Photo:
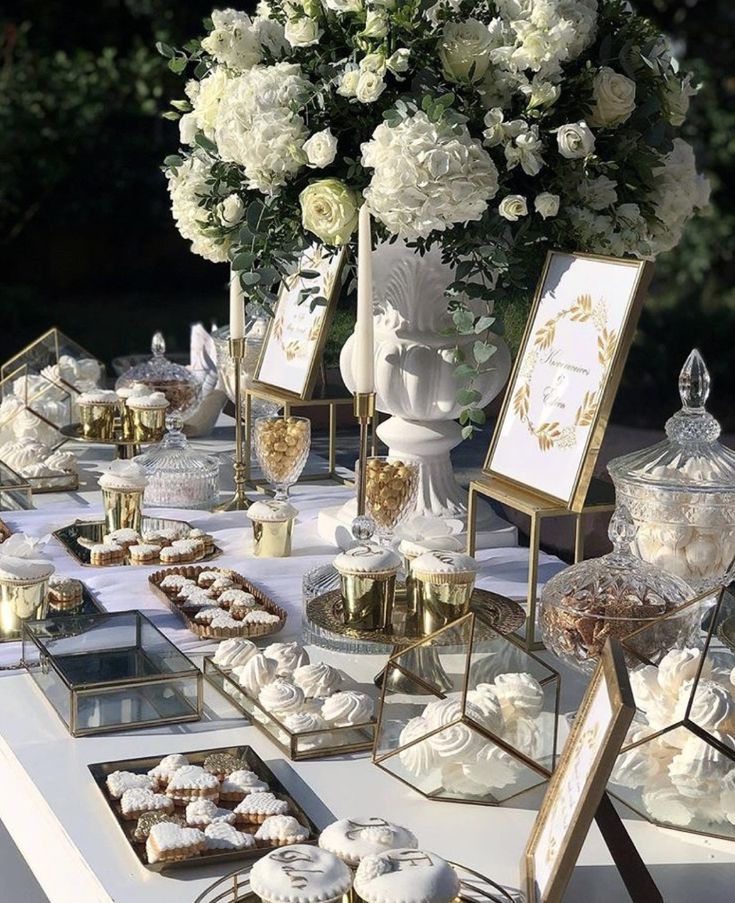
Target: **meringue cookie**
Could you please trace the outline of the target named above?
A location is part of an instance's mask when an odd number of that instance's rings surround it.
[[[336,692],[342,684],[342,677],[339,671],[322,662],[304,665],[296,669],[293,673],[294,682],[304,691],[306,698],[325,698]]]
[[[279,678],[264,686],[260,691],[258,698],[260,704],[267,711],[277,716],[282,715],[294,714],[302,708],[305,697],[301,688],[281,678]]]
[[[634,668],[629,674],[630,682],[637,708],[644,712],[655,705],[657,700],[661,697],[663,691],[659,681],[659,669],[652,665],[645,665]]]
[[[663,768],[661,760],[652,755],[645,744],[633,748],[619,755],[611,776],[612,782],[630,789],[634,789],[648,785],[662,773]]]
[[[658,683],[662,690],[672,695],[678,696],[684,682],[696,679],[698,669],[704,653],[696,648],[672,649],[660,660],[658,667]],[[702,667],[701,678],[709,678],[712,668],[711,661],[705,660]]]
[[[702,679],[697,683],[693,698],[689,715],[690,720],[706,730],[715,730],[735,732],[735,700],[730,692],[724,687],[711,680]],[[689,680],[684,682],[681,688],[674,711],[676,720],[682,720],[685,716],[694,687],[694,681]]]
[[[496,677],[493,685],[501,706],[505,720],[509,721],[518,716],[526,716],[535,717],[542,711],[544,700],[543,690],[539,682],[530,674],[526,672],[500,674]]]
[[[674,757],[668,769],[669,777],[673,785],[683,797],[708,800],[718,795],[723,779],[732,767],[732,760],[725,756],[708,743],[691,734],[679,754]],[[727,743],[727,738],[715,730],[713,735]],[[729,744],[732,748],[732,739]]]
[[[323,730],[327,728],[327,722],[317,713],[305,711],[301,711],[287,715],[281,720],[285,728],[293,733],[302,733],[314,731]]]
[[[499,790],[516,782],[523,770],[523,766],[509,753],[492,743],[487,743],[478,750],[475,757],[461,764],[464,776],[483,788],[485,793],[489,790]]]
[[[227,639],[220,642],[213,658],[213,662],[223,669],[232,669],[244,665],[253,657],[257,654],[258,650],[254,643],[244,638],[236,638]]]
[[[276,665],[274,661],[265,657],[262,653],[257,653],[249,659],[245,665],[237,669],[237,675],[239,684],[251,698],[258,698],[261,689],[274,680],[276,675]]]
[[[482,712],[483,717],[480,723],[489,731],[496,734],[501,734],[504,726],[504,719],[501,704],[493,685],[485,683],[479,683],[475,690],[467,692],[467,701]],[[470,717],[474,719],[474,715],[469,712]]]
[[[374,710],[374,704],[372,699],[364,693],[352,690],[347,690],[333,694],[326,699],[322,707],[322,716],[328,723],[338,727],[369,723],[373,720]]]
[[[433,748],[426,739],[419,739],[425,736],[432,728],[428,721],[422,717],[415,717],[407,722],[399,735],[399,747],[407,747],[399,752],[399,759],[406,769],[414,775],[419,777],[427,775],[437,767],[438,758]]]
[[[478,733],[462,722],[444,727],[438,732],[427,738],[429,743],[439,759],[447,759],[463,761],[474,758],[485,742]]]
[[[695,815],[694,811],[689,807],[676,788],[665,778],[661,778],[643,791],[642,798],[644,806],[653,820],[679,827],[686,827],[691,823]]]
[[[277,663],[277,676],[287,676],[297,669],[306,665],[310,664],[310,659],[308,654],[305,649],[294,642],[290,643],[280,643],[276,642],[269,645],[263,650],[263,654]]]

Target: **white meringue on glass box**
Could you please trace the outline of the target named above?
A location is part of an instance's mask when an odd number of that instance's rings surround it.
[[[631,550],[642,559],[677,577],[683,578],[697,591],[704,591],[718,583],[735,559],[735,452],[719,442],[720,424],[705,408],[710,389],[709,373],[699,351],[693,350],[680,373],[679,387],[683,408],[666,422],[667,438],[655,445],[613,460],[607,465],[615,486],[618,503],[627,507],[638,529]]]

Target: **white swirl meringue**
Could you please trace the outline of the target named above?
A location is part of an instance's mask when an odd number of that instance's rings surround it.
[[[258,651],[254,643],[244,638],[236,638],[227,639],[220,642],[213,658],[214,663],[224,669],[233,669],[246,664]]]
[[[660,661],[658,667],[658,683],[663,691],[677,697],[683,685],[686,681],[694,680],[697,676],[697,672],[704,653],[696,648],[671,649]],[[709,678],[712,668],[710,660],[705,660],[702,666],[701,679]]]
[[[426,719],[422,717],[415,717],[407,722],[399,735],[399,747],[407,747],[399,752],[399,759],[406,769],[412,774],[418,777],[427,775],[437,767],[438,758],[432,747],[426,739],[421,740],[432,728]]]
[[[303,706],[305,697],[301,688],[283,679],[279,678],[263,686],[258,697],[259,702],[265,710],[276,715],[285,715],[297,713]]]
[[[429,743],[436,754],[441,759],[464,761],[475,757],[484,742],[477,732],[463,723],[459,723],[446,726],[428,738]]]
[[[322,707],[322,717],[329,723],[337,727],[364,724],[373,720],[374,704],[372,699],[364,693],[352,690],[336,692],[325,700]]]
[[[479,683],[475,689],[467,693],[467,702],[477,707],[482,713],[482,719],[478,721],[491,732],[497,734],[502,733],[504,725],[504,719],[501,704],[493,685],[485,683]],[[468,712],[471,718],[475,721],[474,715]]]
[[[659,683],[659,669],[652,665],[643,665],[633,669],[629,674],[630,682],[637,708],[645,713],[654,706],[661,697],[663,691]]]
[[[342,683],[342,676],[338,670],[322,662],[304,665],[296,669],[293,673],[293,678],[296,684],[300,686],[307,698],[325,698],[337,692]]]
[[[708,743],[691,734],[678,755],[674,756],[668,770],[669,778],[676,789],[683,797],[708,800],[717,796],[724,778],[732,766],[732,761]],[[716,731],[712,734],[733,749],[733,738]]]
[[[497,791],[515,783],[522,772],[523,766],[509,753],[492,743],[487,743],[478,750],[474,758],[462,764],[462,769],[465,776],[476,784],[483,787],[485,792],[490,790]]]
[[[612,782],[629,789],[635,789],[650,784],[663,770],[662,760],[651,754],[645,744],[620,754],[617,759],[611,777]]]
[[[539,682],[530,674],[526,672],[499,674],[495,679],[493,686],[501,706],[505,720],[509,721],[519,716],[537,717],[543,709],[544,696],[543,690]]]
[[[682,797],[677,789],[666,778],[660,778],[643,791],[642,798],[644,806],[654,821],[679,827],[687,827],[696,815],[693,810]]]
[[[694,690],[694,681],[689,680],[683,683],[678,697],[674,713],[676,720],[682,720],[686,714],[690,698],[694,692],[689,719],[706,730],[712,731],[716,730],[735,733],[735,700],[727,688],[711,680],[700,680]]]
[[[258,653],[248,660],[246,664],[237,669],[237,675],[239,684],[251,698],[258,698],[261,689],[274,680],[276,676],[276,665],[274,661],[265,657],[262,653]]]
[[[319,714],[312,712],[302,711],[289,714],[283,719],[283,723],[286,728],[293,733],[303,733],[312,731],[323,730],[327,727],[327,723]]]
[[[263,654],[267,657],[275,661],[277,666],[277,675],[280,677],[288,676],[298,668],[310,664],[310,659],[306,650],[295,642],[287,643],[276,642],[269,645],[263,650]]]

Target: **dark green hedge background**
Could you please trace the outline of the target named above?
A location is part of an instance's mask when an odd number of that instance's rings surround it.
[[[153,48],[157,40],[178,44],[197,33],[212,4],[198,0],[104,0],[76,5],[63,0],[25,0],[4,5],[0,18],[0,360],[52,325],[59,326],[103,359],[147,348],[153,330],[162,328],[172,349],[185,350],[191,321],[223,321],[226,314],[226,269],[193,256],[172,226],[160,160],[176,147],[176,126],[157,115],[182,88]],[[659,427],[676,404],[676,374],[693,344],[701,348],[716,379],[713,410],[735,428],[735,413],[730,401],[735,333],[735,265],[732,258],[735,227],[735,8],[730,0],[645,0],[637,6],[668,33],[704,87],[694,103],[686,137],[695,144],[702,167],[710,174],[714,190],[711,216],[692,223],[681,246],[659,261],[653,293],[645,310],[614,415],[615,420]],[[523,324],[508,322],[511,341]],[[332,356],[342,339],[338,328]]]

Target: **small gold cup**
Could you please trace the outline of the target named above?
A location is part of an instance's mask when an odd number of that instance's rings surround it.
[[[161,440],[165,431],[166,407],[147,408],[143,407],[136,407],[128,402],[127,408],[129,419],[130,438],[137,442],[157,442]]]
[[[346,626],[361,630],[388,630],[392,624],[396,577],[401,561],[399,556],[390,549],[360,544],[335,557],[334,567],[340,573],[343,620]]]
[[[287,557],[291,556],[292,543],[293,519],[276,522],[252,521],[254,541],[253,550],[255,556],[270,558]]]
[[[78,404],[83,438],[105,440],[105,441],[114,439],[115,416],[117,405],[113,403]]]
[[[406,607],[408,618],[418,618],[419,603],[417,582],[412,572],[412,564],[418,557],[426,552],[439,550],[458,551],[464,546],[457,536],[449,534],[444,536],[428,537],[421,540],[403,539],[399,545],[398,550],[403,559],[403,565],[406,578]]]
[[[48,576],[42,579],[21,581],[0,579],[0,636],[17,636],[21,629],[23,622],[27,620],[37,620],[45,618],[48,612]]]
[[[142,523],[142,500],[144,490],[126,490],[102,487],[102,491],[106,530],[109,533],[126,527],[140,532]]]
[[[425,553],[414,560],[411,567],[411,576],[415,583],[418,625],[424,635],[429,635],[441,629],[469,612],[475,583],[477,566],[473,558],[460,553],[444,550],[437,550]]]

